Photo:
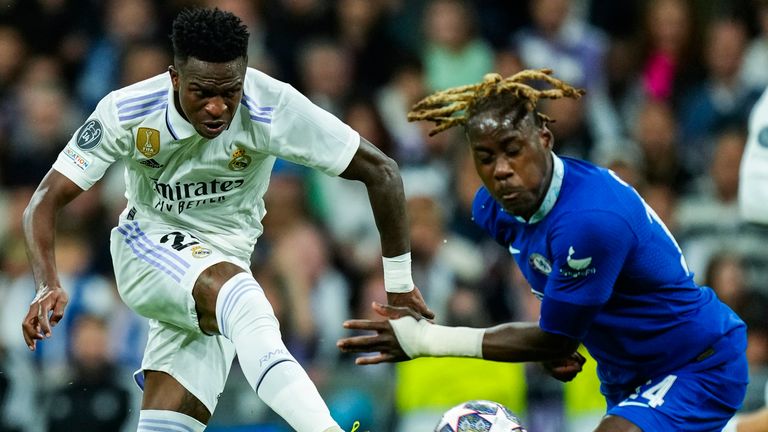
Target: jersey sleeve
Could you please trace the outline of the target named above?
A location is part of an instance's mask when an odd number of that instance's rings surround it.
[[[332,114],[317,106],[292,87],[287,86],[283,94],[281,102],[273,116],[268,149],[270,153],[278,157],[303,165],[315,168],[329,175],[336,176],[342,173],[348,166],[359,146],[360,140],[359,134]]]
[[[128,152],[127,143],[131,140],[126,138],[125,130],[120,127],[117,118],[116,109],[113,99],[113,93],[103,99],[97,106],[95,110],[75,133],[61,152],[54,163],[53,168],[67,177],[84,190],[88,190],[102,177],[109,166]]]
[[[574,215],[558,224],[551,234],[550,242],[553,260],[551,273],[547,281],[542,302],[540,325],[543,330],[579,339],[584,337],[596,315],[612,295],[614,285],[630,252],[636,243],[636,237],[629,224],[616,213],[597,211]]]

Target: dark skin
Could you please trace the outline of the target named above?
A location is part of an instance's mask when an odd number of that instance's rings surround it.
[[[507,112],[497,107],[472,114],[466,126],[466,130],[476,169],[483,183],[497,202],[509,213],[530,219],[541,205],[552,178],[553,164],[551,153],[554,140],[546,125],[537,125],[531,112],[515,126]],[[513,322],[486,329],[482,343],[482,358],[489,360],[511,362],[523,362],[538,361],[554,377],[562,381],[571,381],[581,370],[586,359],[576,352],[579,341],[561,335],[545,332],[534,322]],[[343,323],[346,329],[372,331],[376,333],[342,339],[336,344],[342,351],[357,353],[378,352],[377,355],[356,358],[356,363],[362,365],[409,360],[402,348],[388,320],[409,316],[421,320],[417,313],[405,307],[395,307],[373,303],[373,309],[386,320],[350,320]],[[640,428],[622,417],[606,416],[594,432],[641,432]]]
[[[30,350],[35,350],[37,341],[51,336],[53,327],[63,318],[68,296],[61,286],[57,273],[54,252],[56,213],[83,192],[79,186],[52,168],[47,174],[35,192],[24,214],[23,222],[28,256],[38,288],[36,297],[22,323],[22,329],[25,341]],[[245,57],[224,63],[211,63],[190,58],[184,61],[176,59],[176,66],[169,66],[169,72],[175,92],[175,107],[203,138],[213,139],[229,127],[242,97],[246,68]],[[410,250],[402,184],[397,164],[368,141],[361,139],[359,147],[350,164],[340,176],[347,179],[365,183],[381,240],[383,256],[398,256]],[[158,371],[145,371],[145,387],[141,409],[169,410],[183,413],[207,424],[211,414],[205,405],[168,374]],[[216,300],[221,286],[235,275],[246,270],[229,263],[219,263],[208,268],[199,276],[192,290],[201,331],[210,335],[220,334],[215,315]],[[410,292],[399,294],[388,293],[389,304],[412,308],[422,316],[431,319],[435,315],[426,307],[418,288]]]

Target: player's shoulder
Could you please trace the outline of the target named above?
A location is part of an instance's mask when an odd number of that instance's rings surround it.
[[[568,213],[577,215],[580,220],[586,215],[590,215],[590,219],[595,221],[622,220],[627,221],[646,214],[641,198],[633,188],[622,180],[612,171],[586,161],[563,157],[565,168],[565,176],[557,208],[561,214]]]
[[[166,72],[147,79],[113,91],[104,98],[97,109],[108,110],[112,112],[114,121],[124,126],[159,111],[165,110],[169,101],[172,86],[170,77]]]
[[[249,67],[246,71],[243,89],[244,99],[254,101],[265,104],[277,104],[283,96],[287,89],[292,89],[291,85],[254,68]]]

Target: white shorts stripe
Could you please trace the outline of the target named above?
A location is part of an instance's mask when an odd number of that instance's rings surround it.
[[[160,252],[174,260],[185,269],[187,269],[190,267],[190,263],[186,261],[179,256],[159,245],[153,242],[144,232],[140,227],[138,222],[133,222],[131,227],[129,226],[128,228],[133,230],[140,234],[145,241],[151,248],[156,249]]]
[[[181,283],[181,277],[179,273],[175,273],[172,268],[162,264],[161,262],[150,258],[149,255],[153,255],[157,259],[168,263],[168,260],[159,255],[156,251],[149,249],[136,240],[140,236],[136,236],[135,233],[131,234],[119,227],[118,230],[125,238],[125,242],[132,250],[137,257],[150,264],[168,275],[177,282]],[[140,247],[143,250],[139,250]]]

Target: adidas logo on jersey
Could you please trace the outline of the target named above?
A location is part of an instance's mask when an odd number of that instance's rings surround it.
[[[145,159],[147,160],[143,160],[139,161],[139,163],[145,166],[152,168],[158,169],[163,167],[164,165],[159,163],[153,159]]]

